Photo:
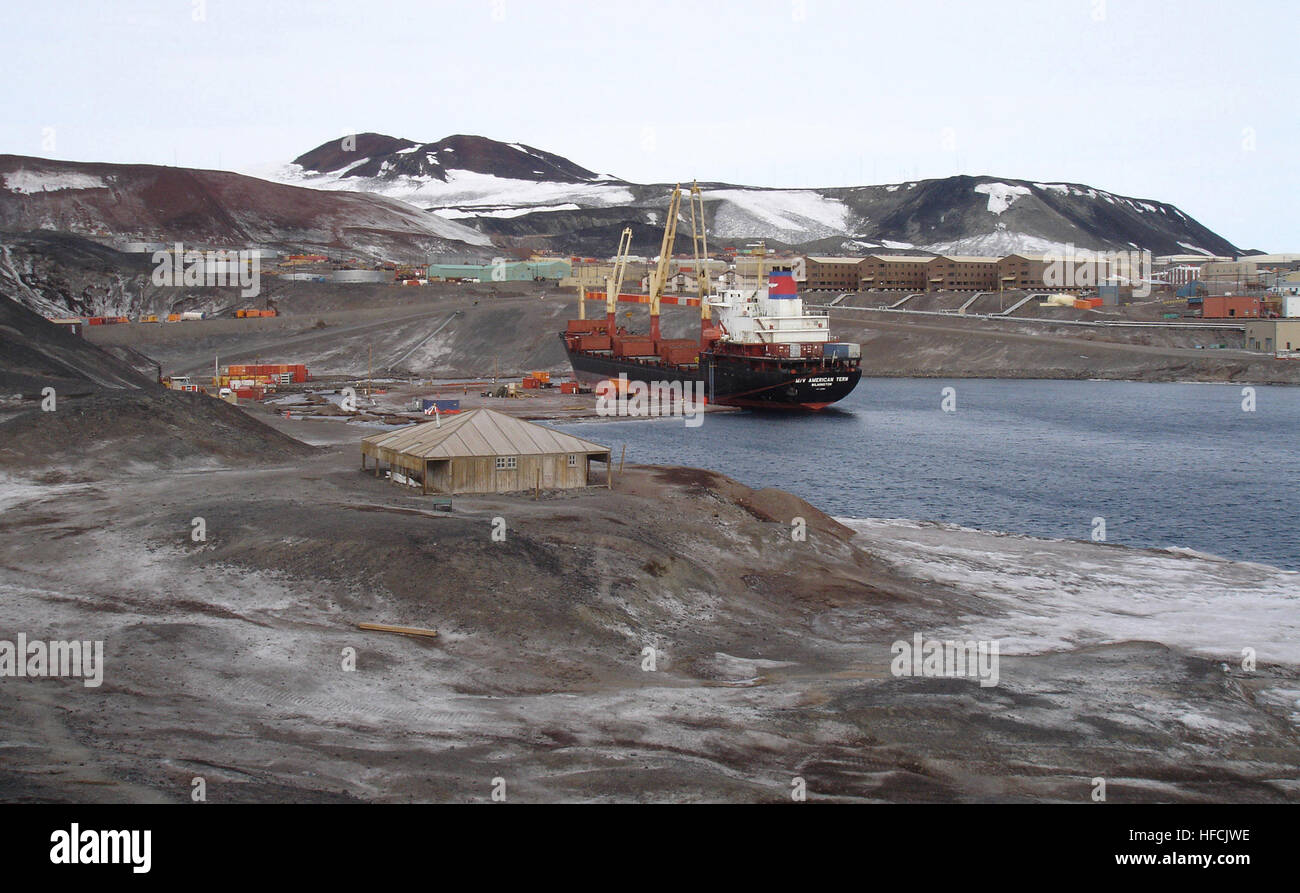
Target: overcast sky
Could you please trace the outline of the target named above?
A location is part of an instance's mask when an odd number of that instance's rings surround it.
[[[1171,0],[1055,0],[984,2],[781,0],[670,2],[479,0],[355,3],[222,0],[119,0],[94,4],[59,0],[15,8],[9,0],[0,45],[6,62],[0,152],[89,161],[144,162],[256,172],[349,132],[375,131],[426,142],[456,133],[477,134],[551,150],[589,168],[643,183],[697,179],[771,186],[840,186],[968,174],[1083,183],[1122,194],[1171,202],[1242,248],[1300,251],[1300,67],[1294,2]]]

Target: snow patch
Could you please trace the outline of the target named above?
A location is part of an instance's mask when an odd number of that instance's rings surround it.
[[[439,216],[448,219],[457,219],[473,217],[491,217],[501,219],[508,219],[537,212],[572,211],[581,210],[581,206],[575,203],[565,203],[554,205],[544,205],[496,209],[474,208],[469,210],[452,208],[440,208],[433,212]]]
[[[581,207],[607,207],[631,203],[634,199],[631,191],[623,186],[611,183],[570,183],[547,181],[518,180],[460,170],[448,170],[445,181],[433,176],[403,176],[391,179],[377,177],[340,179],[337,173],[319,174],[305,171],[296,164],[278,170],[271,179],[292,185],[323,190],[367,192],[399,200],[419,208],[444,209],[472,212],[481,207],[485,211],[498,211],[507,207],[552,207],[559,204],[577,204]]]
[[[722,238],[774,237],[787,242],[808,241],[842,234],[849,229],[850,211],[842,202],[807,190],[762,190],[724,189],[709,192],[706,197],[719,202],[712,231]]]
[[[9,191],[21,194],[29,194],[67,190],[107,188],[109,184],[100,177],[78,172],[35,171],[24,169],[3,174],[5,186]]]
[[[1215,659],[1239,659],[1238,651],[1224,643],[1250,642],[1263,662],[1300,663],[1300,574],[1260,564],[1160,550],[1123,549],[1090,543],[984,532],[952,525],[865,519],[838,519],[858,531],[857,542],[909,573],[983,600],[988,611],[962,620],[961,629],[935,630],[934,638],[953,637],[999,639],[1003,654],[1038,653],[1130,641],[1153,641]]]
[[[1018,196],[1031,195],[1031,191],[1028,187],[997,183],[976,184],[974,191],[988,196],[987,210],[995,215],[999,215],[1009,208]]]
[[[989,233],[945,242],[930,243],[919,247],[923,250],[937,254],[950,254],[984,256],[1002,256],[1010,254],[1064,254],[1072,249],[1068,243],[1057,242],[1025,233],[1006,230],[1004,224],[999,224],[999,229]]]

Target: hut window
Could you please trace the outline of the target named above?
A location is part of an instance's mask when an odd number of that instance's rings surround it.
[[[569,454],[568,456],[567,463],[569,467],[577,467],[577,458],[578,458],[576,454]]]
[[[513,456],[498,456],[496,459],[496,467],[498,470],[509,469],[515,469],[517,466],[517,457]]]

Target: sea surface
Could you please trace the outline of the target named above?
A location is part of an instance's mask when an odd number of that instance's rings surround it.
[[[626,444],[627,462],[686,465],[718,470],[752,487],[778,487],[797,494],[832,515],[857,518],[901,518],[947,522],[980,529],[1067,539],[1093,539],[1103,518],[1105,541],[1133,546],[1176,547],[1300,571],[1300,388],[1253,386],[1253,411],[1243,385],[1066,381],[863,379],[854,392],[837,406],[815,414],[709,413],[698,427],[687,427],[681,418],[555,424],[557,428],[613,447],[615,462]],[[944,411],[944,388],[952,388],[951,411]]]

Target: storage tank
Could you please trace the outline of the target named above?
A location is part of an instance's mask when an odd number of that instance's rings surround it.
[[[330,277],[331,281],[341,283],[380,283],[392,281],[392,273],[381,270],[339,270],[333,272]]]

